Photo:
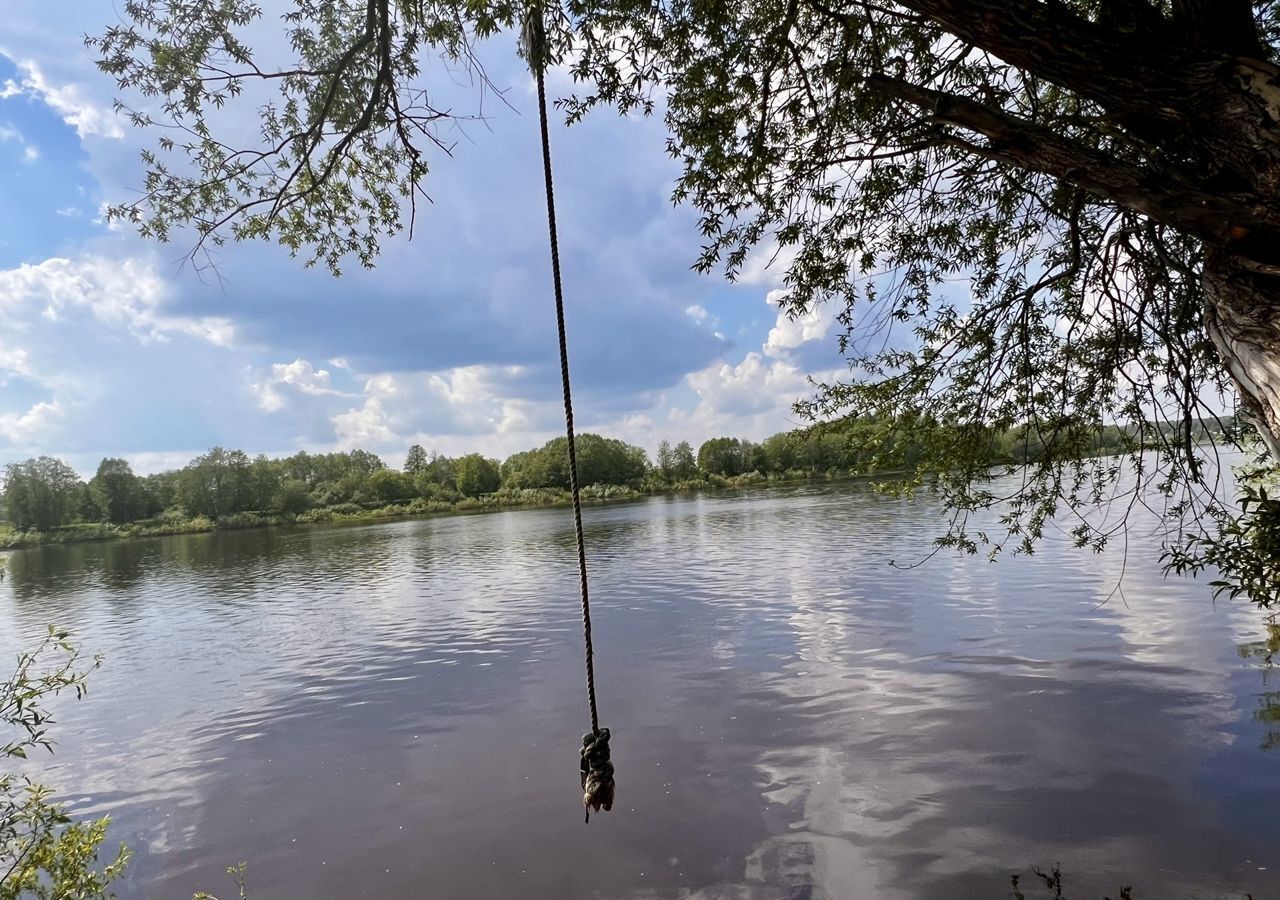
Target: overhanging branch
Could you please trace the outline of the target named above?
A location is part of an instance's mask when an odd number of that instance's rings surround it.
[[[903,7],[932,18],[956,36],[987,51],[1015,67],[1067,89],[1121,115],[1186,131],[1190,124],[1187,103],[1196,73],[1209,65],[1201,56],[1169,41],[1152,41],[1152,23],[1144,23],[1131,35],[1076,15],[1064,4],[1034,0],[898,0]]]
[[[988,143],[978,144],[953,135],[948,142],[984,157],[1060,178],[1158,222],[1179,229],[1249,260],[1256,271],[1280,275],[1280,227],[1248,206],[1226,196],[1207,192],[1174,173],[1152,171],[1066,139],[1052,129],[965,98],[940,92],[889,76],[873,75],[867,80],[871,86],[927,112],[934,121],[981,135]]]

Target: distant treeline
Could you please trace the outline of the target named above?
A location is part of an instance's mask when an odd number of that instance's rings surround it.
[[[9,527],[28,534],[0,534],[0,545],[18,546],[48,538],[73,540],[141,534],[181,533],[275,523],[438,512],[499,506],[563,503],[570,485],[564,437],[499,461],[474,453],[452,458],[412,445],[401,469],[389,468],[377,454],[362,450],[314,454],[303,451],[279,460],[216,447],[177,470],[138,477],[124,459],[105,458],[87,484],[64,461],[43,456],[5,466],[1,502]],[[689,442],[662,442],[653,461],[641,447],[590,433],[577,435],[579,480],[588,499],[605,499],[659,491],[910,470],[936,433],[866,418],[852,418],[774,435],[759,443],[732,437],[711,438],[694,451]],[[1035,429],[990,430],[966,428],[966,439],[983,441],[993,465],[1034,460],[1045,446]],[[1109,425],[1092,430],[1081,453],[1109,454],[1133,449],[1129,434]],[[1199,423],[1196,438],[1205,437],[1208,428]]]

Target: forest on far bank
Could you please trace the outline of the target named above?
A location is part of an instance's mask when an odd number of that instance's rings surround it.
[[[363,450],[322,453],[302,451],[280,459],[215,446],[180,469],[138,476],[124,458],[105,458],[87,483],[63,460],[45,456],[6,465],[0,500],[0,546],[14,547],[51,540],[79,540],[139,535],[184,533],[289,522],[320,522],[346,518],[420,514],[498,506],[547,505],[567,500],[569,480],[565,437],[499,460],[475,452],[453,458],[412,445],[401,468],[392,468],[377,454]],[[979,426],[930,428],[864,418],[849,418],[777,434],[759,442],[721,436],[704,441],[696,452],[689,443],[662,441],[653,460],[643,448],[588,432],[576,436],[579,477],[586,499],[615,499],[642,493],[829,477],[910,472],[926,440],[984,441],[991,466],[1033,463],[1045,450],[1038,431],[1028,427],[998,430]],[[1135,450],[1130,434],[1115,426],[1101,426],[1080,437],[1080,455],[1106,455]],[[1210,422],[1197,424],[1196,439],[1210,437]]]

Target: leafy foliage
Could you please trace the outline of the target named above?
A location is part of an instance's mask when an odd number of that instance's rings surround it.
[[[93,479],[88,484],[96,509],[106,521],[116,524],[130,523],[145,514],[147,505],[144,486],[126,460],[106,458],[102,460]]]
[[[0,900],[15,900],[19,898],[105,900],[109,883],[121,873],[129,854],[122,846],[113,860],[99,867],[99,854],[107,826],[107,818],[85,823],[73,822],[60,805],[50,800],[50,788],[32,782],[27,776],[0,772]],[[54,723],[45,702],[51,697],[69,691],[79,698],[85,694],[87,675],[101,663],[97,657],[85,669],[79,650],[69,642],[69,633],[51,626],[39,647],[20,656],[14,674],[0,686],[0,719],[11,733],[0,748],[0,760],[26,759],[34,750],[52,751],[53,742],[48,729]],[[50,654],[57,658],[52,667],[42,668]]]
[[[497,491],[501,483],[501,477],[499,465],[496,461],[488,459],[476,452],[459,458],[455,463],[455,478],[458,491],[467,497],[476,497]]]
[[[1211,511],[1217,525],[1216,532],[1193,533],[1185,545],[1173,547],[1165,553],[1165,563],[1170,570],[1180,573],[1198,573],[1212,569],[1225,574],[1210,581],[1215,597],[1226,596],[1232,599],[1243,596],[1265,608],[1280,605],[1280,501],[1274,495],[1277,480],[1271,466],[1259,456],[1254,463],[1241,468],[1240,494],[1237,499],[1240,514],[1219,508]]]
[[[396,2],[333,3],[322,0],[298,0],[282,18],[293,61],[278,68],[263,67],[246,35],[263,16],[263,8],[252,0],[127,0],[121,23],[86,41],[100,56],[100,69],[114,77],[121,88],[158,101],[117,106],[136,127],[164,127],[156,146],[144,153],[146,200],[112,206],[108,215],[137,223],[142,233],[166,242],[183,228],[193,228],[198,246],[220,246],[227,238],[276,240],[296,254],[306,248],[307,265],[322,262],[336,273],[347,255],[371,266],[382,239],[403,229],[402,197],[415,202],[428,167],[422,144],[447,155],[451,146],[444,127],[458,117],[434,105],[428,91],[416,83],[422,53],[430,51],[486,81],[470,50],[474,41],[514,25],[523,5],[515,2]]]
[[[414,444],[410,448],[407,454],[403,470],[405,473],[416,476],[428,467],[430,461],[424,448],[419,444]]]
[[[696,265],[735,278],[756,255],[786,265],[785,307],[796,314],[835,303],[852,377],[822,385],[800,411],[819,421],[851,416],[877,423],[886,447],[916,447],[913,484],[937,489],[956,514],[944,542],[967,550],[1029,549],[1046,524],[1070,510],[1076,543],[1100,549],[1115,532],[1082,514],[1101,502],[1160,502],[1194,541],[1231,515],[1209,489],[1190,423],[1223,411],[1232,389],[1207,321],[1206,259],[1262,273],[1276,266],[1275,167],[1267,91],[1233,69],[1243,57],[1260,72],[1276,58],[1280,7],[1274,0],[1063,2],[758,0],[718,3],[567,0],[546,9],[549,62],[566,62],[581,88],[562,103],[571,122],[598,106],[666,116],[669,152],[683,167],[673,198],[698,210],[704,242]],[[269,66],[260,62],[247,37],[263,11],[249,0],[128,0],[122,24],[89,41],[124,92],[151,101],[122,107],[138,126],[164,126],[148,154],[144,197],[111,210],[162,241],[191,226],[197,247],[233,239],[274,239],[337,272],[344,255],[372,265],[380,239],[399,230],[427,171],[426,153],[448,151],[438,129],[451,115],[431,105],[421,64],[433,53],[490,87],[471,50],[475,41],[518,26],[525,6],[506,0],[335,4],[297,0],[284,18],[290,57]],[[1016,495],[998,497],[990,491],[990,438],[1017,430],[1040,444]],[[1094,434],[1114,423],[1131,439],[1128,465],[1089,453]],[[1007,534],[969,533],[967,512],[998,506]],[[239,125],[248,117],[261,122],[256,139]]]
[[[72,468],[60,460],[43,456],[5,466],[3,500],[10,521],[20,529],[32,528],[44,531],[71,521],[76,512],[83,483]]]

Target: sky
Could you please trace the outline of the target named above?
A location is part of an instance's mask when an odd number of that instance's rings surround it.
[[[112,113],[116,84],[96,70],[82,35],[100,33],[114,15],[112,4],[10,1],[0,31],[0,464],[43,454],[61,457],[88,476],[104,456],[124,457],[141,473],[179,467],[216,444],[272,455],[362,447],[399,466],[411,443],[450,455],[478,451],[497,458],[546,442],[563,428],[535,94],[529,74],[506,39],[483,47],[486,70],[507,101],[482,96],[456,74],[428,66],[427,86],[462,111],[485,115],[453,132],[454,154],[432,156],[414,236],[386,240],[375,270],[362,270],[353,259],[338,279],[262,242],[224,247],[217,255],[217,278],[186,263],[188,242],[152,243],[101,216],[103,205],[135,197],[144,175],[138,152],[156,139]],[[694,443],[722,434],[757,439],[799,424],[790,406],[812,392],[807,377],[828,378],[841,372],[833,311],[824,308],[796,321],[778,311],[783,271],[765,265],[767,250],[752,258],[736,284],[690,270],[700,245],[695,212],[668,202],[679,168],[665,153],[663,122],[600,111],[572,128],[554,127],[552,136],[577,426],[654,450],[661,439]],[[573,88],[563,73],[553,72],[548,88],[554,97]]]

